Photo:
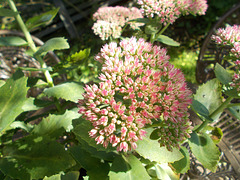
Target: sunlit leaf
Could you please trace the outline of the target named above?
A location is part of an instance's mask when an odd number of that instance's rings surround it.
[[[196,134],[194,131],[191,135],[191,138],[189,138],[189,144],[192,152],[199,162],[206,168],[212,171],[213,172],[215,172],[220,158],[220,154],[221,154],[218,148],[213,141],[209,135],[205,133],[200,134]]]
[[[209,135],[215,144],[218,144],[221,140],[223,136],[223,133],[221,129],[217,127],[214,127],[209,125],[209,126],[204,127],[202,131],[203,132],[204,132]]]
[[[151,161],[155,161],[160,163],[173,162],[182,159],[183,157],[182,153],[176,148],[175,149],[174,147],[172,152],[167,150],[165,147],[160,147],[160,145],[157,140],[151,140],[150,137],[151,132],[152,134],[153,129],[149,128],[145,130],[147,131],[147,133],[146,137],[142,138],[144,139],[142,140],[137,141],[137,145],[136,152],[137,152],[142,156],[145,158],[150,160]]]
[[[157,178],[163,180],[179,180],[179,175],[175,174],[171,168],[169,167],[167,163],[163,163],[161,164],[157,164],[154,166],[156,171]]]
[[[61,37],[56,37],[58,38],[53,38],[45,42],[37,51],[38,52],[35,52],[34,56],[38,56],[46,54],[48,51],[52,51],[57,50],[68,49],[69,47],[69,43],[68,45],[67,40]]]
[[[25,122],[21,121],[14,121],[10,126],[15,129],[18,128],[25,130],[26,132],[30,132],[32,129],[33,127],[34,126],[28,123],[27,125]]]
[[[2,135],[6,129],[10,126],[17,116],[23,112],[23,111],[22,107],[27,99],[27,92],[29,88],[27,86],[27,77],[23,77],[23,73],[18,71],[13,75],[13,77],[9,79],[8,79],[4,85],[0,87],[0,134]]]
[[[159,35],[155,40],[156,41],[158,41],[171,46],[180,46],[180,43],[177,42],[167,36],[163,35]]]
[[[225,84],[229,84],[232,80],[232,75],[224,69],[221,65],[217,63],[215,66],[214,72],[217,78],[221,83],[227,85]]]
[[[83,99],[82,94],[84,92],[83,85],[80,84],[75,82],[65,82],[67,83],[60,84],[53,87],[47,88],[44,90],[44,94],[45,94],[50,97],[62,98],[63,99],[71,101],[77,103],[79,99]]]
[[[78,180],[79,178],[80,173],[77,171],[72,171],[65,174],[64,172],[62,172],[61,173],[48,177],[45,176],[43,180]]]
[[[134,155],[130,154],[126,156],[117,156],[114,160],[110,169],[109,175],[110,179],[115,180],[131,179],[136,180],[134,179],[141,180],[150,180],[150,176],[148,174],[146,170],[142,164]]]
[[[202,113],[207,115],[207,113],[206,109],[207,109],[210,115],[221,105],[222,101],[222,97],[221,88],[218,80],[217,79],[214,79],[210,80],[206,83],[200,86],[196,92],[196,93],[194,96],[194,100],[195,100],[202,104],[206,108],[198,108],[195,110],[202,110],[198,112],[202,114]],[[221,114],[221,111],[219,114],[211,118],[214,120],[218,119]]]
[[[80,117],[80,114],[76,111],[70,110],[66,110],[66,112],[62,115],[50,115],[42,120],[38,125],[37,124],[33,130],[34,135],[35,134],[42,135],[54,136],[57,132],[58,133],[61,128],[63,128],[67,131],[69,132],[73,127],[72,124],[72,120]]]

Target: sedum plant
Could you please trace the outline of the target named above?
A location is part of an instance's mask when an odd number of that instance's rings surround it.
[[[54,84],[54,77],[59,76],[60,72],[53,73],[43,60],[47,52],[69,48],[67,41],[63,38],[55,38],[47,40],[41,47],[36,47],[32,40],[28,29],[23,21],[12,0],[8,0],[10,9],[0,9],[0,13],[15,17],[25,35],[25,39],[20,39],[32,49],[32,55],[41,65],[41,69],[33,69],[43,73],[45,83],[41,85],[42,91],[37,97],[26,97],[29,87],[36,88],[36,84],[30,84],[30,77],[25,77],[19,69],[10,79],[0,82],[0,178],[5,179],[19,179],[23,180],[34,179],[52,180],[75,179],[135,179],[139,180],[156,179],[179,179],[181,174],[187,173],[190,167],[190,155],[184,144],[188,143],[193,154],[202,165],[212,171],[216,171],[220,155],[217,144],[221,139],[222,133],[219,128],[209,126],[210,122],[216,121],[226,107],[235,110],[238,105],[231,103],[233,98],[239,98],[239,48],[235,48],[239,45],[238,33],[230,33],[234,35],[229,39],[228,35],[231,30],[238,31],[238,26],[219,31],[213,38],[224,45],[228,43],[233,47],[232,56],[235,63],[235,74],[231,74],[217,63],[215,70],[216,78],[200,86],[194,96],[188,88],[181,70],[176,68],[168,62],[171,57],[167,54],[167,48],[160,47],[159,42],[175,46],[179,44],[170,38],[162,35],[166,28],[180,16],[190,13],[202,15],[206,12],[207,4],[205,0],[185,1],[160,1],[138,0],[141,10],[120,7],[99,9],[95,15],[96,23],[109,23],[109,27],[113,28],[112,23],[116,26],[114,30],[122,29],[117,37],[112,34],[98,34],[105,35],[103,40],[121,37],[119,42],[109,42],[102,47],[99,53],[95,55],[95,60],[100,63],[101,71],[96,82],[88,82],[84,85],[78,81],[82,78],[72,78],[58,84]],[[85,49],[71,56],[71,64],[65,65],[68,70],[79,61],[84,60],[84,63],[79,63],[79,69],[84,69],[85,59],[89,59],[90,49]],[[141,23],[145,39],[132,36],[124,38],[122,31],[127,24],[136,29]],[[189,111],[191,107],[203,122],[195,127],[189,119]],[[0,45],[4,46],[3,40],[7,43],[11,38],[0,38]],[[105,19],[109,12],[113,20]],[[67,77],[73,77],[70,71],[69,73]],[[213,133],[218,139],[212,139]],[[34,27],[43,24],[38,22]],[[222,93],[228,97],[223,99]],[[24,70],[34,70],[26,67]],[[98,28],[95,24],[94,31]],[[115,17],[119,18],[117,23]],[[30,115],[37,112],[35,116]]]

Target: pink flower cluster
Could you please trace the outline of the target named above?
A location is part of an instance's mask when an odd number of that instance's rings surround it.
[[[233,76],[232,81],[230,84],[231,87],[236,88],[237,92],[240,92],[240,60],[236,60],[235,63],[236,67],[236,71]]]
[[[160,19],[160,23],[164,24],[165,25],[169,23],[174,23],[176,19],[180,17],[181,14],[184,15],[191,13],[195,15],[204,15],[208,7],[207,2],[206,0],[138,0],[138,4],[141,5],[141,9],[142,13],[146,15],[148,17],[153,17],[155,16]]]
[[[85,86],[86,93],[83,94],[84,99],[79,101],[79,112],[84,118],[92,123],[93,128],[89,133],[90,137],[95,138],[96,144],[102,144],[106,148],[110,143],[113,147],[117,147],[117,151],[129,151],[135,149],[137,146],[136,142],[144,137],[147,132],[143,129],[147,126],[157,122],[161,131],[159,143],[160,141],[161,146],[166,146],[170,151],[172,147],[178,147],[178,143],[188,137],[191,130],[189,118],[188,107],[191,102],[191,92],[186,85],[183,73],[168,62],[169,58],[166,49],[154,46],[143,39],[138,40],[134,37],[121,41],[119,46],[115,43],[106,44],[102,47],[101,52],[94,58],[103,64],[102,69],[102,73],[99,77],[100,81],[99,85]]]
[[[218,44],[223,45],[227,45],[231,47],[231,51],[232,55],[233,55],[238,58],[240,57],[240,25],[235,25],[231,26],[227,26],[226,28],[219,28],[216,33],[217,34],[212,36],[212,40],[213,40]]]
[[[127,23],[131,26],[129,27],[135,30],[140,28],[138,27],[144,24],[140,23],[130,22],[127,21],[134,19],[141,18],[143,17],[139,9],[135,7],[129,8],[124,7],[120,6],[115,6],[117,7],[102,7],[98,9],[98,11],[93,14],[93,20],[96,21],[93,26],[92,28],[95,34],[101,36],[99,37],[103,40],[107,40],[110,36],[111,37],[115,39],[120,37],[121,35],[123,26]]]

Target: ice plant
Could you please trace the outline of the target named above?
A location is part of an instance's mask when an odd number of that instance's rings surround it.
[[[235,62],[236,68],[235,68],[236,70],[233,76],[232,81],[230,84],[230,86],[236,89],[239,94],[240,92],[240,60],[236,60]]]
[[[121,41],[119,46],[114,42],[104,45],[99,54],[94,58],[103,64],[99,78],[100,82],[99,85],[85,86],[85,92],[83,95],[84,99],[79,101],[79,112],[84,118],[92,123],[93,128],[89,133],[90,137],[95,138],[96,144],[103,144],[104,148],[110,144],[114,147],[116,146],[118,151],[127,151],[135,149],[137,146],[136,142],[144,137],[146,133],[144,128],[151,125],[160,129],[159,140],[161,146],[166,146],[170,151],[172,147],[177,147],[179,142],[188,137],[191,131],[189,118],[188,107],[191,102],[191,92],[186,85],[184,76],[180,70],[175,68],[168,61],[170,57],[166,54],[167,50],[158,46],[154,46],[143,39],[138,40],[133,37]]]
[[[135,7],[130,8],[119,6],[115,6],[117,7],[102,7],[97,10],[98,11],[93,14],[93,19],[95,22],[92,28],[93,29],[95,34],[101,36],[99,37],[103,40],[107,40],[111,37],[115,39],[120,37],[123,28],[126,24],[127,23],[129,24],[131,29],[139,29],[139,26],[143,25],[141,23],[129,22],[127,21],[134,19],[143,17],[139,9]]]
[[[187,15],[190,13],[196,15],[204,15],[207,9],[208,5],[206,0],[138,0],[138,4],[141,5],[141,9],[142,13],[148,17],[152,17],[150,18],[156,17],[159,19],[160,23],[165,25],[175,23],[176,19],[180,17],[180,15]]]
[[[216,35],[214,35],[212,36],[212,40],[214,40],[216,44],[222,45],[226,46],[227,45],[231,47],[231,54],[236,57],[239,58],[240,56],[240,25],[235,25],[231,26],[227,26],[226,28],[220,28],[216,31]]]

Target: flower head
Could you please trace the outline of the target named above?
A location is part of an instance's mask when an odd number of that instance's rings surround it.
[[[208,5],[206,0],[138,0],[138,4],[141,5],[141,9],[142,13],[146,15],[148,17],[157,17],[160,21],[160,23],[165,25],[169,23],[171,24],[175,22],[178,17],[179,19],[180,15],[187,15],[191,13],[195,15],[204,15],[207,9]]]
[[[116,146],[118,151],[127,151],[137,148],[136,142],[144,137],[146,133],[144,129],[146,125],[162,121],[162,126],[158,127],[163,129],[163,135],[166,129],[169,129],[169,141],[162,135],[160,141],[162,146],[173,147],[178,146],[178,142],[189,136],[190,126],[188,108],[191,102],[191,91],[187,88],[184,77],[181,71],[173,67],[168,61],[170,57],[166,53],[166,49],[153,45],[141,39],[138,40],[133,37],[121,41],[119,46],[115,43],[106,44],[102,48],[100,53],[96,56],[96,60],[102,62],[102,73],[99,77],[100,81],[99,85],[85,86],[86,93],[83,94],[84,100],[79,100],[79,113],[83,114],[84,118],[92,123],[93,128],[89,133],[90,137],[95,138],[98,144],[103,144],[104,148],[110,144],[114,147]]]
[[[130,20],[143,17],[139,9],[135,8],[137,7],[128,8],[120,6],[115,6],[117,7],[102,7],[98,9],[98,11],[93,14],[93,19],[95,22],[92,28],[93,29],[95,34],[101,36],[99,37],[103,40],[107,40],[110,36],[111,37],[115,39],[120,37],[121,35],[123,26],[127,23],[131,26],[129,27],[133,29],[139,29],[139,26],[143,25],[141,24],[143,23],[127,22]]]
[[[215,41],[216,44],[224,45],[225,46],[227,45],[231,47],[230,53],[234,56],[238,58],[240,57],[240,25],[235,25],[231,26],[227,26],[226,28],[220,28],[216,31],[216,35],[214,35],[212,36],[212,40]]]

